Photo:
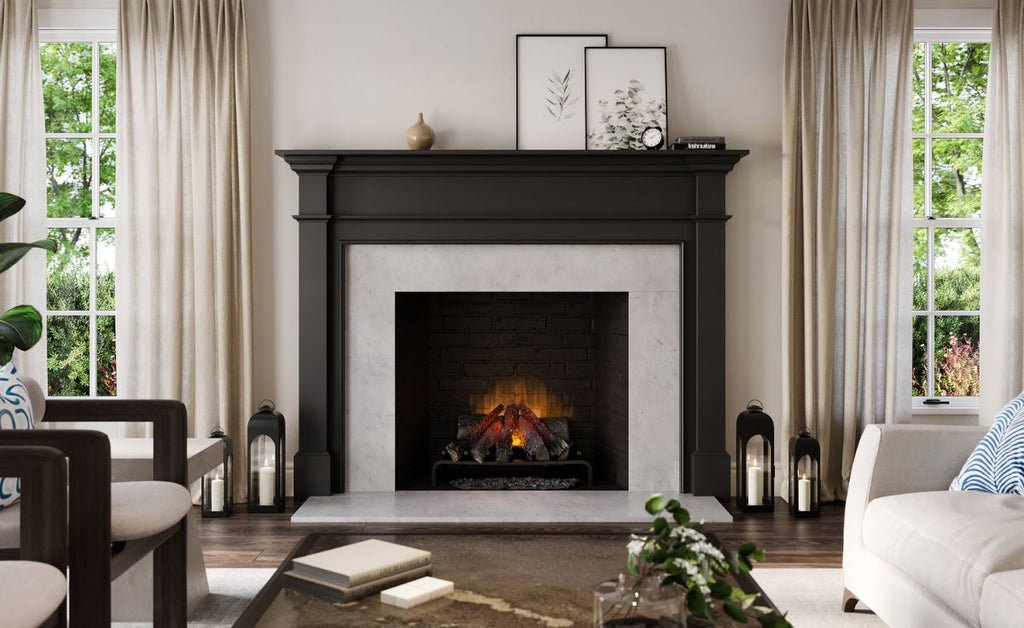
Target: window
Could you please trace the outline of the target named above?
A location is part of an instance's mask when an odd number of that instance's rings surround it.
[[[42,31],[40,56],[43,80],[46,148],[47,220],[48,235],[58,241],[58,251],[47,256],[46,338],[48,394],[56,396],[116,396],[116,361],[114,283],[114,251],[116,54],[113,32],[87,29],[83,31]]]
[[[957,38],[947,33],[919,34],[914,48],[912,129],[913,183],[913,368],[912,391],[916,403],[948,403],[965,406],[976,405],[979,387],[981,200],[981,175],[989,45],[975,35]]]

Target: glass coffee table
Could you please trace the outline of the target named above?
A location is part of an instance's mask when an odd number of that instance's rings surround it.
[[[593,615],[593,586],[615,576],[625,568],[627,534],[463,534],[458,532],[426,534],[358,534],[317,532],[302,539],[236,622],[236,626],[292,627],[331,626],[363,627],[410,626],[481,626],[566,628],[591,625]],[[374,538],[431,551],[434,576],[455,582],[455,591],[445,597],[411,609],[402,609],[381,603],[377,594],[349,603],[337,603],[286,586],[283,575],[295,557],[369,539]],[[736,577],[736,584],[745,591],[762,595],[758,604],[775,608],[748,573]]]

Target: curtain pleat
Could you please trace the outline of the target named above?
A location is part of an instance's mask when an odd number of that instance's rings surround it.
[[[822,445],[822,499],[844,499],[857,439],[866,423],[907,421],[910,414],[910,270],[909,187],[909,114],[913,16],[912,0],[791,0],[784,72],[783,170],[784,321],[784,397],[780,443],[806,425]]]
[[[16,194],[28,202],[20,213],[0,223],[0,242],[33,241],[46,236],[45,218],[46,212],[44,115],[37,18],[35,0],[0,0],[0,148],[0,191]],[[19,304],[31,304],[41,311],[45,310],[45,252],[35,249],[17,264],[0,275],[0,312]],[[45,349],[40,345],[28,352],[16,351],[13,358],[21,373],[46,384]]]
[[[118,39],[118,105],[117,274],[119,395],[130,397],[169,397],[183,400],[189,408],[190,435],[206,437],[213,426],[220,425],[235,439],[235,460],[244,461],[245,420],[253,412],[248,57],[242,0],[121,0]],[[236,462],[235,495],[245,496],[245,476]]]
[[[980,424],[991,424],[1000,409],[1024,388],[1024,147],[1024,19],[1024,0],[998,0],[996,5],[989,64],[982,176],[981,259]]]

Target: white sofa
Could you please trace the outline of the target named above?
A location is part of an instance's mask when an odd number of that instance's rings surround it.
[[[863,432],[854,461],[845,512],[843,568],[845,590],[843,609],[851,612],[859,599],[893,628],[929,628],[970,626],[987,628],[1024,626],[1024,496],[948,491],[948,486],[988,428],[911,425],[871,425]]]

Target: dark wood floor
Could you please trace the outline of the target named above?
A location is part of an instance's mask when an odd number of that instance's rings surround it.
[[[643,532],[620,525],[583,525],[532,526],[514,525],[469,526],[458,524],[427,526],[419,524],[390,524],[331,526],[290,524],[290,517],[298,505],[290,503],[283,514],[248,514],[243,505],[237,506],[232,517],[217,519],[200,519],[200,535],[207,568],[230,567],[278,567],[296,543],[306,534],[320,530],[374,534],[405,533],[411,532],[456,534],[461,533],[616,533]],[[843,504],[825,504],[820,519],[795,519],[789,515],[786,503],[778,498],[774,514],[744,514],[737,511],[732,503],[726,505],[735,518],[732,524],[708,524],[707,529],[716,533],[725,544],[733,545],[752,540],[767,553],[768,561],[763,565],[775,567],[837,567],[841,566]]]

